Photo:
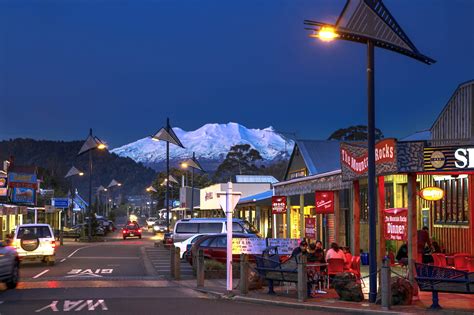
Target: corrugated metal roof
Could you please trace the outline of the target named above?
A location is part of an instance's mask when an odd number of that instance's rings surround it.
[[[313,175],[323,173],[340,170],[341,166],[340,161],[340,142],[333,140],[296,140],[296,144],[299,149],[307,167],[308,167],[309,175]]]
[[[238,204],[244,203],[253,202],[264,200],[272,197],[273,195],[273,190],[269,190],[264,192],[250,196],[248,196],[239,200]]]
[[[272,176],[262,175],[236,175],[236,183],[269,183],[273,184],[278,182],[278,180]]]
[[[420,141],[431,140],[432,135],[430,130],[426,130],[424,131],[420,131],[410,135],[404,138],[399,140],[400,141]]]

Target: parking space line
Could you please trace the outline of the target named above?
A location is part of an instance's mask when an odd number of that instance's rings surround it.
[[[49,272],[49,269],[45,270],[38,274],[31,278],[35,279],[38,278],[48,272]]]

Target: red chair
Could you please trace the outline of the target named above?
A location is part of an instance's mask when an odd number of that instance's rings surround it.
[[[469,270],[469,272],[474,272],[474,257],[468,257],[467,260],[469,262],[467,262]]]
[[[365,283],[361,275],[360,266],[360,256],[353,256],[352,259],[351,263],[351,267],[350,272],[352,272],[357,278],[357,279],[361,281],[364,287],[365,287]]]
[[[345,265],[345,269],[347,269],[348,270],[352,268],[352,262],[353,258],[352,254],[348,252],[349,253],[345,253],[346,261]]]
[[[327,260],[328,266],[327,265],[328,285],[329,288],[329,281],[330,277],[336,275],[336,274],[344,272],[344,266],[345,264],[344,259],[340,258],[331,258]]]
[[[434,266],[447,268],[446,255],[442,253],[433,253],[432,255],[434,262]]]
[[[459,253],[454,255],[454,265],[455,269],[466,271],[469,270],[468,261],[468,259],[470,255],[466,253]]]

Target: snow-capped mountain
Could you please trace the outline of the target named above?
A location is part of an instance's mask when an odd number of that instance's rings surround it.
[[[231,122],[227,124],[207,124],[196,130],[187,132],[176,126],[172,129],[185,147],[185,149],[170,144],[170,160],[177,160],[191,157],[193,151],[200,161],[210,161],[219,162],[223,160],[233,145],[240,144],[247,144],[259,151],[264,160],[268,162],[274,160],[289,157],[293,148],[294,142],[285,138],[271,127],[263,129],[249,129],[237,123]],[[128,157],[136,161],[151,166],[162,163],[166,158],[166,143],[161,141],[157,142],[148,137],[111,150],[114,153],[122,157]]]

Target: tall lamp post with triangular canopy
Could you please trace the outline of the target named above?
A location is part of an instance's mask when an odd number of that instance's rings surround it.
[[[92,239],[92,213],[91,209],[92,201],[92,171],[93,167],[92,162],[92,151],[96,149],[100,150],[104,150],[107,148],[106,144],[97,137],[93,135],[91,127],[88,137],[82,146],[77,156],[80,156],[88,152],[89,154],[89,184],[88,213],[89,217],[88,226],[88,240],[91,241]]]
[[[392,16],[381,0],[348,0],[334,25],[305,19],[304,24],[311,27],[305,28],[314,32],[310,36],[326,42],[339,39],[361,43],[367,45],[368,121],[368,197],[369,219],[369,246],[370,260],[369,265],[370,283],[369,302],[375,303],[377,291],[376,230],[376,213],[375,184],[376,171],[375,164],[375,106],[374,83],[374,46],[396,52],[415,59],[429,65],[435,63],[433,59],[421,54]],[[410,269],[412,275],[413,269],[411,262]],[[409,226],[411,220],[409,215]],[[410,247],[413,242],[409,242]]]
[[[71,179],[75,176],[83,176],[84,174],[83,172],[79,170],[74,166],[72,166],[65,176],[64,178],[70,178],[70,186],[71,206],[71,216],[74,212],[74,205],[75,193],[75,189],[73,185],[73,180]],[[66,210],[64,218],[64,222],[61,226],[61,232],[60,245],[63,245],[63,239],[64,225],[66,225],[68,221],[68,216]]]
[[[169,197],[169,179],[170,175],[169,164],[169,144],[171,143],[184,149],[184,147],[172,129],[169,122],[169,118],[167,118],[166,126],[157,131],[154,135],[151,136],[151,139],[155,141],[166,141],[166,168],[167,172],[166,183],[166,192],[165,197],[167,216],[167,232],[171,231],[170,230],[170,220]]]
[[[181,166],[186,169],[188,167],[192,169],[191,188],[192,188],[191,193],[191,206],[190,204],[191,216],[194,209],[194,173],[195,169],[199,170],[203,172],[205,171],[197,160],[195,156],[195,152],[193,152],[193,155],[191,159],[188,159],[181,163]]]
[[[109,202],[107,199],[107,204],[105,216],[107,219],[108,213],[112,208],[113,210],[114,200],[114,193],[113,188],[116,187],[121,187],[122,185],[123,184],[114,179],[113,178],[107,187],[107,189],[111,196],[112,201],[112,205],[110,208]],[[119,196],[120,198],[120,195]]]

